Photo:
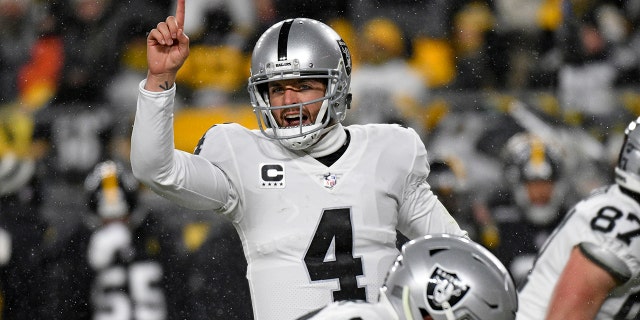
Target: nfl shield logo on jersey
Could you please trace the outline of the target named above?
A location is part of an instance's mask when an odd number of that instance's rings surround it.
[[[468,292],[469,286],[460,279],[458,277],[455,273],[451,273],[444,270],[439,267],[437,267],[432,274],[429,282],[427,286],[427,299],[429,304],[433,310],[443,310],[443,305],[446,301],[452,307],[461,300],[464,295]]]
[[[336,185],[337,181],[337,176],[334,174],[328,173],[323,176],[324,178],[324,187],[327,188],[332,188]]]

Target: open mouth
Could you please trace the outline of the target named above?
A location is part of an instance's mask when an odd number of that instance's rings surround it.
[[[308,116],[304,114],[300,115],[300,113],[295,112],[297,113],[293,113],[285,114],[283,118],[283,127],[297,127],[303,125],[308,125],[310,124]]]

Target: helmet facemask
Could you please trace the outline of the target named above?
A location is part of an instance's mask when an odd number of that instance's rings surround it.
[[[342,121],[346,115],[345,111],[346,107],[341,107],[340,100],[344,100],[345,90],[345,83],[339,84],[340,74],[330,70],[321,75],[314,73],[292,76],[296,79],[307,79],[326,80],[326,91],[323,97],[305,102],[280,106],[272,106],[270,102],[267,87],[269,82],[276,80],[292,78],[291,76],[283,72],[269,79],[254,81],[248,89],[256,92],[251,97],[260,130],[267,138],[278,140],[290,149],[297,150],[305,149],[316,143],[323,134],[330,130],[336,124]],[[314,122],[310,124],[305,124],[301,121],[299,125],[288,127],[280,127],[273,114],[273,110],[298,109],[301,120],[302,120],[304,106],[322,102],[322,104]]]

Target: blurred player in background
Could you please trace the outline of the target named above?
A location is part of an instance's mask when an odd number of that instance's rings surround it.
[[[41,301],[46,301],[48,293],[42,285],[46,275],[43,271],[45,261],[48,223],[41,213],[43,187],[36,174],[36,166],[32,150],[33,117],[15,104],[1,104],[0,109],[0,320],[39,318],[42,312],[47,316],[48,310],[42,307]]]
[[[640,118],[629,124],[615,171],[615,183],[595,190],[591,195],[574,206],[542,248],[524,287],[520,291],[521,307],[517,315],[518,320],[541,319],[545,314],[547,319],[637,319],[640,315],[640,216],[640,137]]]
[[[139,183],[121,164],[113,161],[106,161],[98,164],[85,180],[85,186],[90,212],[86,215],[82,225],[67,240],[49,268],[59,289],[57,308],[52,314],[61,319],[111,319],[126,320],[141,319],[156,320],[169,319],[168,308],[170,301],[165,284],[167,253],[169,240],[167,230],[156,217],[137,205],[138,201]]]
[[[492,247],[493,252],[509,269],[517,284],[521,283],[528,273],[538,252],[546,240],[567,212],[567,205],[564,201],[568,191],[565,173],[560,150],[556,146],[545,143],[538,137],[529,133],[523,132],[515,135],[509,139],[503,150],[502,158],[504,167],[505,186],[499,189],[488,199],[488,208],[497,227],[499,236],[498,244]]]
[[[477,203],[479,203],[477,192],[469,187],[467,176],[467,172],[464,167],[463,161],[454,157],[448,157],[433,159],[430,163],[430,173],[429,180],[433,191],[458,223],[462,229],[466,231],[470,239],[483,245],[488,248],[493,248],[492,244],[497,243],[497,229],[489,212],[479,211]],[[480,209],[484,209],[483,205]]]

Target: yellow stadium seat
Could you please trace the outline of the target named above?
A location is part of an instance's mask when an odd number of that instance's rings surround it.
[[[538,23],[541,28],[545,30],[556,30],[562,22],[563,17],[562,10],[561,6],[562,6],[561,0],[544,0],[540,7],[538,11],[537,17]]]
[[[193,152],[199,140],[206,131],[212,126],[216,124],[227,123],[231,122],[238,123],[250,129],[257,129],[257,123],[255,115],[250,107],[242,105],[237,106],[229,106],[210,108],[185,108],[177,111],[174,115],[174,140],[176,148],[188,152]]]
[[[340,36],[344,40],[348,47],[350,51],[352,58],[352,67],[355,68],[359,62],[360,56],[359,51],[356,44],[356,37],[357,39],[356,31],[352,23],[348,19],[342,18],[337,18],[329,21],[328,25],[332,27]]]
[[[413,42],[414,48],[413,55],[410,60],[410,65],[416,69],[423,77],[428,86],[434,88],[446,85],[452,82],[456,75],[455,59],[452,47],[446,39],[439,39],[423,37],[416,37]]]
[[[194,89],[216,89],[226,92],[232,92],[240,88],[246,81],[249,76],[249,69],[246,68],[248,56],[235,47],[229,46],[194,45],[190,49],[190,54],[188,59],[178,73],[177,78],[178,82],[186,84]]]

